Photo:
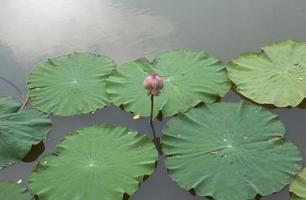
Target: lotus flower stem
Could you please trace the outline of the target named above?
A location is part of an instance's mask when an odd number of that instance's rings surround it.
[[[153,141],[158,151],[159,155],[162,155],[161,147],[159,139],[156,134],[156,133],[153,121],[154,104],[154,95],[152,95],[154,94],[150,95],[151,104],[150,117],[150,124],[153,135]]]
[[[164,83],[162,79],[157,73],[153,73],[145,78],[143,84],[144,88],[148,91],[148,95],[150,96],[151,105],[150,116],[150,125],[152,130],[153,136],[153,141],[160,155],[162,155],[161,147],[159,139],[156,135],[156,133],[153,121],[154,105],[154,96],[158,96],[160,92],[164,87]]]
[[[158,140],[157,139],[156,133],[153,121],[153,116],[154,102],[154,95],[150,95],[151,99],[151,104],[150,119],[150,125],[152,130],[154,141]]]

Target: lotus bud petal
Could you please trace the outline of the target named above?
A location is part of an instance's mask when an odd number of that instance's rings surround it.
[[[143,83],[145,89],[148,90],[149,95],[158,95],[160,91],[164,88],[164,84],[162,79],[159,75],[154,73],[147,77],[145,79]]]

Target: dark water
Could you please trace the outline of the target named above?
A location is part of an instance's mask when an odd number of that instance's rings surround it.
[[[74,51],[88,51],[97,52],[112,57],[118,65],[133,59],[144,56],[152,58],[158,53],[175,48],[190,48],[196,50],[205,50],[227,63],[231,57],[245,51],[254,51],[271,42],[288,39],[293,39],[306,41],[306,0],[280,0],[276,1],[260,0],[190,0],[186,1],[180,0],[54,0],[0,0],[0,76],[9,80],[19,87],[22,92],[26,94],[26,83],[27,73],[38,63],[50,57]],[[131,115],[112,106],[99,111],[93,115],[88,115],[68,117],[53,117],[53,129],[46,143],[46,149],[43,155],[53,152],[56,144],[70,131],[82,126],[108,122],[135,129],[150,136],[150,131],[147,119],[132,120]],[[148,179],[131,199],[136,200],[198,200],[202,198],[194,197],[174,184],[166,173],[163,162],[160,162],[155,173]],[[298,109],[277,109],[273,110],[286,125],[288,132],[287,137],[298,145],[306,159],[306,110]],[[35,163],[21,163],[4,169],[0,173],[0,179],[15,181],[23,178],[24,184]],[[0,80],[0,95],[10,95],[20,97],[15,89],[4,81]],[[286,189],[280,193],[262,199],[265,200],[289,200],[288,191]],[[232,92],[224,98],[228,101],[239,101],[239,97]],[[157,123],[159,133],[166,122]]]

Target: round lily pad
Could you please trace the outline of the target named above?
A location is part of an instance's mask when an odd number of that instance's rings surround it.
[[[108,125],[100,125],[89,127],[81,128],[74,131],[62,142],[58,145],[57,152],[48,156],[39,163],[36,169],[30,177],[29,183],[34,193],[38,195],[40,200],[65,200],[69,199],[74,200],[80,199],[95,200],[99,199],[122,200],[125,194],[132,195],[138,188],[144,177],[153,173],[158,156],[155,147],[151,141],[143,135],[125,128]]]
[[[306,168],[304,168],[296,177],[293,181],[290,186],[291,199],[294,200],[306,200]]]
[[[244,96],[260,104],[272,104],[278,107],[285,107],[290,106],[294,107],[300,104],[306,96],[306,43],[292,41],[288,40],[283,42],[276,43],[266,47],[264,47],[260,53],[251,52],[242,54],[230,62],[228,68],[229,77],[234,83],[238,92]]]
[[[150,116],[150,98],[147,94],[148,92],[144,89],[143,84],[144,79],[151,74],[156,73],[160,75],[164,82],[164,88],[159,95],[154,98],[154,117],[160,112],[165,116],[171,116],[178,113],[184,112],[190,108],[202,102],[211,103],[224,96],[230,88],[230,84],[227,76],[226,67],[218,60],[210,56],[205,52],[196,52],[188,50],[177,50],[164,53],[156,57],[152,63],[143,58],[127,63],[113,71],[107,82],[107,91],[113,103],[124,108],[126,110],[140,116]]]
[[[104,56],[90,53],[74,53],[50,59],[49,60],[38,65],[30,74],[28,79],[29,95],[33,107],[44,112],[64,116],[92,112],[100,108],[102,108],[110,104],[109,98],[107,96],[105,90],[105,79],[115,67],[115,65],[111,59]]]
[[[31,149],[32,145],[36,145],[46,138],[51,127],[51,120],[44,114],[34,110],[30,110],[18,111],[22,106],[21,102],[14,98],[10,97],[0,97],[0,168],[16,162],[23,158]]]
[[[179,186],[188,190],[192,190],[198,195],[203,197],[206,196],[212,197],[217,200],[245,200],[254,199],[256,195],[266,196],[278,191],[291,182],[293,178],[301,169],[302,157],[300,152],[295,145],[283,139],[285,132],[284,126],[274,114],[260,107],[251,105],[244,103],[225,103],[221,102],[192,109],[185,113],[173,118],[163,131],[162,142],[163,150],[166,156],[166,166],[172,179],[177,182]]]
[[[0,199],[3,200],[32,200],[32,197],[30,192],[25,188],[15,183],[0,182]]]

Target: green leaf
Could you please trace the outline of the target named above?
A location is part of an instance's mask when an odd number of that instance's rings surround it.
[[[51,122],[46,115],[41,113],[37,111],[32,110],[18,111],[21,107],[21,103],[17,100],[11,97],[0,97],[0,167],[6,166],[12,163],[15,163],[24,157],[28,153],[32,146],[40,142],[45,139],[51,127]]]
[[[302,160],[301,154],[295,145],[283,139],[285,131],[284,126],[275,115],[260,107],[246,104],[242,103],[217,103],[197,108],[192,109],[186,113],[173,118],[163,131],[162,143],[164,152],[166,156],[166,163],[169,173],[173,180],[177,182],[179,186],[188,190],[194,189],[198,196],[210,196],[217,200],[245,200],[254,199],[257,193],[263,196],[269,195],[280,190],[289,183],[301,168]]]
[[[4,97],[0,97],[0,115],[2,115],[16,112],[20,109],[21,105],[21,102],[18,100],[12,97],[6,96],[2,96]]]
[[[293,195],[291,196],[291,200],[306,200],[304,199],[303,199],[297,196]]]
[[[104,56],[88,53],[74,53],[50,59],[46,62],[40,64],[30,73],[28,81],[29,95],[31,101],[34,108],[44,112],[63,116],[70,115],[93,112],[97,109],[102,108],[110,104],[109,98],[107,96],[105,90],[105,79],[115,67],[115,65],[112,60]]]
[[[278,107],[293,106],[294,107],[301,103],[306,96],[306,43],[292,41],[288,40],[283,42],[276,43],[266,47],[262,48],[261,53],[256,53],[254,52],[241,54],[241,55],[231,61],[228,67],[229,76],[236,86],[239,93],[248,98],[260,104],[272,104]]]
[[[214,102],[219,97],[223,97],[229,90],[230,86],[225,67],[220,61],[210,56],[205,52],[195,52],[187,50],[177,50],[161,54],[156,57],[152,64],[144,58],[142,58],[125,64],[113,72],[107,81],[107,91],[113,103],[136,115],[145,116],[150,116],[150,98],[147,91],[144,89],[143,84],[144,78],[153,73],[157,73],[164,79],[164,87],[159,96],[155,97],[154,116],[156,116],[160,110],[164,116],[171,116],[178,113],[182,113],[201,102],[210,103]]]
[[[32,197],[30,192],[25,188],[15,183],[0,182],[0,199],[3,200],[32,200]]]
[[[129,130],[126,128],[118,127],[111,125],[98,125],[100,126],[85,127],[74,131],[62,142],[58,145],[57,152],[48,156],[39,163],[36,169],[30,177],[29,182],[34,193],[38,195],[40,200],[82,200],[80,199],[93,200],[101,199],[110,200],[122,200],[124,193],[131,195],[137,190],[144,177],[153,173],[158,156],[155,148],[152,142],[146,137],[134,131]]]
[[[289,190],[292,195],[292,200],[306,200],[306,168],[304,168],[296,177],[291,184]]]

